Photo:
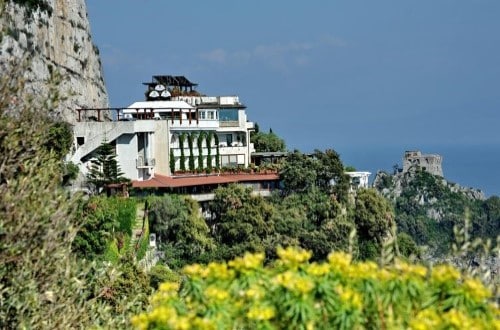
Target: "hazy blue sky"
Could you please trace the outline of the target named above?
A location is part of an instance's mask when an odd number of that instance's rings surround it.
[[[126,106],[144,97],[144,82],[159,74],[184,75],[199,84],[198,91],[211,95],[238,95],[247,108],[249,119],[259,123],[263,131],[270,128],[286,140],[289,149],[309,150],[331,148],[338,150],[391,147],[403,150],[435,146],[435,150],[422,150],[426,152],[439,152],[440,146],[500,146],[500,0],[410,0],[278,1],[233,1],[87,0],[93,38],[100,50],[111,107]]]

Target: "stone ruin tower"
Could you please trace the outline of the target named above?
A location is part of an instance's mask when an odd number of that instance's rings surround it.
[[[412,168],[419,168],[431,174],[443,177],[442,164],[442,156],[435,154],[423,154],[419,151],[406,151],[404,155],[403,162],[403,173],[407,172]]]

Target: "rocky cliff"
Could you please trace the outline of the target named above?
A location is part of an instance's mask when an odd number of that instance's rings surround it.
[[[373,183],[374,188],[387,198],[393,201],[400,197],[411,188],[416,188],[414,197],[416,202],[420,205],[431,205],[436,203],[439,198],[446,197],[450,194],[454,193],[462,196],[467,199],[476,200],[485,200],[486,198],[483,192],[479,189],[463,187],[456,183],[449,182],[445,178],[422,171],[417,168],[413,168],[409,171],[405,172],[399,172],[392,174],[382,171],[377,173]],[[423,178],[428,182],[421,182]],[[436,194],[437,191],[441,194]],[[444,194],[446,191],[448,195]]]
[[[65,97],[51,113],[54,117],[72,123],[77,119],[76,108],[99,108],[108,107],[108,97],[103,78],[102,69],[97,47],[93,44],[89,24],[85,0],[50,0],[36,1],[6,0],[1,14],[0,21],[3,33],[0,43],[0,63],[4,64],[14,60],[29,58],[28,69],[24,71],[26,83],[26,92],[36,95],[47,95],[49,91],[47,83],[53,73],[59,72],[61,80],[58,86],[59,93]]]

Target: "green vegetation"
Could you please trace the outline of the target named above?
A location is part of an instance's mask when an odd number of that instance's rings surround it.
[[[441,186],[439,180],[423,175],[415,180],[419,184],[396,201],[397,210],[407,212],[406,228],[399,212],[395,217],[391,204],[373,190],[361,190],[352,196],[339,154],[332,150],[316,151],[309,157],[295,150],[281,166],[282,192],[265,199],[239,184],[218,188],[210,205],[211,216],[203,219],[198,202],[183,196],[171,195],[147,197],[149,214],[138,250],[132,236],[142,211],[134,198],[70,195],[64,188],[63,154],[71,147],[67,126],[50,121],[49,111],[58,105],[57,81],[50,84],[49,96],[23,97],[22,64],[0,77],[0,236],[0,323],[2,328],[17,329],[129,328],[131,314],[137,327],[170,328],[197,326],[201,328],[308,328],[446,328],[498,326],[498,306],[489,302],[497,298],[476,279],[449,266],[424,267],[403,263],[397,256],[417,255],[418,250],[410,230],[421,230],[420,240],[443,239],[441,224],[430,226],[429,212],[418,209],[421,195],[443,210],[456,210],[454,215],[440,218],[446,230],[453,226],[456,240],[453,251],[463,255],[482,248],[482,244],[469,242],[469,227],[455,229],[470,209],[472,237],[493,235],[498,230],[500,198],[491,198],[483,202],[470,202]],[[104,142],[99,150],[89,177],[96,191],[121,178],[112,146]],[[149,229],[157,235],[159,247],[165,254],[166,265],[157,264],[148,273],[137,266],[147,247]],[[394,220],[409,234],[396,235]],[[467,273],[477,275],[486,283],[488,279],[475,269]],[[414,211],[421,223],[411,222]],[[151,307],[148,298],[156,288]],[[445,201],[450,193],[457,201]],[[371,261],[352,263],[350,259]]]
[[[463,192],[451,189],[449,184],[442,178],[423,171],[405,174],[402,180],[403,187],[401,195],[394,200],[396,219],[399,230],[409,235],[419,245],[427,246],[432,254],[439,256],[451,253],[450,247],[454,237],[453,228],[457,225],[462,226],[464,222],[464,215],[468,212],[470,218],[472,239],[478,238],[495,240],[500,234],[500,199],[495,196],[484,201],[467,197]],[[389,190],[393,189],[395,177],[387,175],[382,177],[381,184],[377,187],[381,192],[384,188]]]
[[[152,310],[138,315],[131,320],[137,329],[347,329],[489,329],[500,327],[497,307],[489,303],[490,292],[478,281],[463,275],[453,267],[442,265],[432,269],[399,261],[382,268],[372,262],[352,263],[350,255],[343,253],[330,253],[327,262],[310,263],[311,252],[301,250],[277,248],[279,259],[267,267],[263,267],[264,253],[246,254],[227,263],[211,263],[207,266],[196,264],[184,267],[185,279],[180,286],[177,281],[162,283],[152,299]]]
[[[279,137],[270,129],[269,133],[260,132],[257,124],[255,124],[256,130],[251,136],[251,141],[254,145],[255,150],[258,152],[278,152],[278,151],[282,152],[286,151],[285,141]]]
[[[130,182],[129,180],[123,176],[116,158],[116,154],[113,146],[105,141],[104,140],[95,153],[95,158],[91,160],[91,167],[87,176],[87,183],[89,188],[92,193],[97,194],[103,192],[109,184]]]
[[[207,251],[210,251],[213,247],[213,242],[208,236],[208,228],[205,222],[199,213],[197,203],[193,200],[175,195],[166,195],[163,197],[152,197],[148,199],[150,207],[149,213],[150,231],[157,234],[157,240],[161,242],[160,248],[164,251],[170,267],[178,267],[191,262]]]

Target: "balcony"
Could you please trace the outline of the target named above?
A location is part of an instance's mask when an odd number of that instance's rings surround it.
[[[150,168],[155,166],[155,158],[146,158],[140,157],[136,159],[136,168]]]
[[[222,127],[239,127],[239,121],[234,121],[234,120],[232,121],[220,121],[219,126]]]

